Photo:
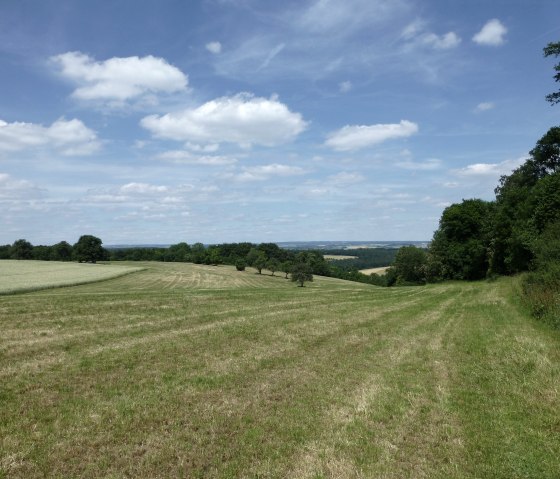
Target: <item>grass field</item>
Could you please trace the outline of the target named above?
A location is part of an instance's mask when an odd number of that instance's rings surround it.
[[[141,268],[131,266],[61,262],[35,261],[0,260],[0,294],[29,291],[94,282],[113,278],[136,271]]]
[[[383,288],[319,277],[302,289],[281,277],[236,271],[228,266],[211,267],[174,263],[144,263],[145,270],[103,282],[0,297],[0,478],[56,477],[374,478],[558,478],[560,469],[560,334],[530,319],[514,300],[515,278],[488,283],[453,283],[411,288]]]

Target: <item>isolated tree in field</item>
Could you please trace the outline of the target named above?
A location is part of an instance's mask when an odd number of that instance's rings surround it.
[[[551,41],[544,49],[544,57],[552,56],[557,57],[560,55],[560,42],[552,43]],[[554,92],[546,96],[546,100],[552,104],[560,103],[560,91]],[[556,72],[554,78],[556,82],[560,82],[560,62],[553,67]]]
[[[263,253],[253,247],[253,249],[252,247],[248,253],[247,252],[246,259],[247,265],[252,266],[254,266],[255,261],[256,261],[259,256],[259,254],[262,255]]]
[[[289,274],[292,270],[292,263],[288,261],[282,262],[280,270],[285,273],[285,278],[288,279],[288,276]]]
[[[307,263],[298,263],[293,266],[291,273],[291,281],[299,283],[299,287],[303,287],[306,281],[313,281],[313,277],[312,270],[311,266]]]
[[[280,269],[280,263],[276,258],[272,258],[266,263],[266,267],[270,272],[271,270],[271,275],[274,276],[274,273]]]
[[[33,252],[33,247],[31,243],[24,239],[19,239],[14,242],[10,249],[10,256],[12,259],[16,259],[20,260],[25,259],[31,259]]]
[[[94,263],[105,258],[105,252],[103,248],[101,239],[91,235],[83,235],[73,247],[74,256],[77,261],[82,262],[89,262]]]
[[[267,259],[263,252],[259,252],[253,262],[253,268],[254,266],[257,270],[259,274],[262,274],[262,270],[266,267],[267,263]]]
[[[245,271],[246,266],[246,262],[244,259],[240,258],[236,261],[235,266],[237,271]]]

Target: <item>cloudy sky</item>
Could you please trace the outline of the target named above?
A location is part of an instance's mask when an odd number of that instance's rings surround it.
[[[556,0],[285,0],[145,0],[95,1],[85,0],[4,0],[0,1],[0,244],[24,238],[35,244],[52,244],[62,240],[75,242],[82,233],[98,235],[106,244],[318,240],[429,240],[445,207],[464,198],[492,199],[497,179],[519,165],[538,139],[560,119],[560,106],[552,107],[543,98],[558,87],[552,79],[554,59],[541,56],[547,42],[560,40],[560,14]]]

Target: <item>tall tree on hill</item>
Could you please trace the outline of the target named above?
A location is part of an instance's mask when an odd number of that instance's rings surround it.
[[[101,239],[91,235],[83,235],[73,247],[73,253],[76,260],[80,262],[88,262],[95,263],[105,258],[105,251],[103,248]]]

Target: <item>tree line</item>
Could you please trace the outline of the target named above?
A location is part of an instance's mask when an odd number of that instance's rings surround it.
[[[0,259],[32,260],[53,261],[72,261],[96,263],[96,261],[109,260],[109,254],[107,250],[102,247],[102,241],[97,237],[90,235],[82,235],[73,246],[64,240],[52,246],[39,245],[35,246],[25,239],[18,239],[11,245],[0,245]]]

